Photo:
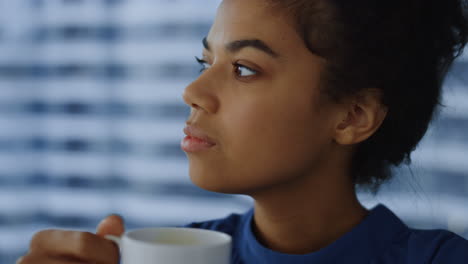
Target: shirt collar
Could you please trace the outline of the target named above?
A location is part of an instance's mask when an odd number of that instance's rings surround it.
[[[392,212],[388,208],[383,205],[379,204],[371,210],[364,220],[351,230],[334,242],[321,250],[311,253],[302,255],[286,254],[273,251],[260,244],[256,238],[252,230],[253,208],[247,214],[242,228],[241,251],[242,258],[249,261],[246,263],[266,263],[270,264],[281,263],[364,263],[377,256],[383,252],[397,236],[404,233],[410,229]]]

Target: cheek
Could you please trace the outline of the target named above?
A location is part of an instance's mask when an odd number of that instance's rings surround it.
[[[315,158],[319,153],[324,140],[324,135],[320,133],[320,119],[299,104],[284,106],[278,105],[271,107],[259,107],[258,102],[255,106],[239,108],[225,126],[230,128],[226,133],[227,144],[225,151],[230,171],[235,171],[240,180],[252,184],[264,184],[268,182],[280,180],[303,173],[312,165]]]

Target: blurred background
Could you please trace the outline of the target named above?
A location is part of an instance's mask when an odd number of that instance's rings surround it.
[[[193,58],[201,53],[201,40],[208,32],[220,0],[0,0],[0,263],[11,263],[26,251],[30,239],[34,232],[44,228],[61,228],[94,231],[96,224],[108,214],[117,213],[126,218],[128,228],[148,226],[175,225],[221,217],[233,212],[242,213],[253,203],[249,197],[210,193],[193,186],[187,175],[187,160],[179,145],[185,120],[190,112],[181,99],[182,90],[198,75],[199,67]],[[413,157],[413,164],[396,171],[397,177],[376,196],[361,191],[358,196],[368,208],[382,202],[392,209],[410,226],[421,228],[445,228],[468,238],[468,57],[466,53],[454,66],[445,84],[444,107]]]

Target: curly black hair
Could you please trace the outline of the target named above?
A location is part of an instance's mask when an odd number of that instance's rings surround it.
[[[388,109],[387,116],[379,129],[368,139],[356,146],[351,174],[356,186],[368,188],[376,192],[382,183],[391,178],[392,168],[403,163],[409,164],[411,160],[410,155],[425,134],[437,108],[440,104],[441,88],[445,77],[454,60],[462,53],[468,37],[468,1],[464,0],[334,0],[267,0],[276,8],[287,11],[294,19],[298,33],[302,36],[306,45],[311,52],[324,58],[327,63],[326,69],[322,77],[322,87],[324,94],[337,101],[348,96],[355,95],[367,89],[379,89],[382,94],[382,102]]]

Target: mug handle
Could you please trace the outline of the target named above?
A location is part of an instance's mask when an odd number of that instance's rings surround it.
[[[121,245],[121,237],[112,235],[105,235],[104,238],[109,240],[112,241],[117,244],[120,249]]]

